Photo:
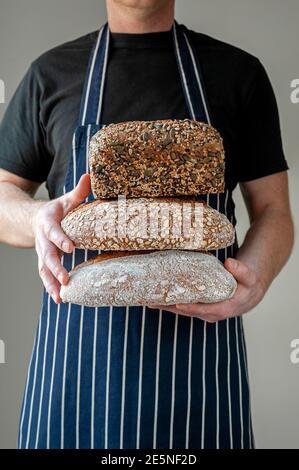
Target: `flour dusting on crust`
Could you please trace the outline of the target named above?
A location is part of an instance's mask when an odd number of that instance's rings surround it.
[[[168,305],[178,303],[196,303],[200,302],[207,303],[218,302],[232,297],[236,289],[237,284],[234,278],[217,258],[209,254],[197,252],[173,250],[168,250],[111,259],[91,264],[80,266],[71,274],[69,284],[61,288],[61,297],[63,301],[94,307],[112,305],[116,306],[157,304]]]

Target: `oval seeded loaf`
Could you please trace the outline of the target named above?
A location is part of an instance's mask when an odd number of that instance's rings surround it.
[[[237,283],[233,276],[228,272],[217,258],[210,254],[199,252],[168,250],[139,254],[133,253],[103,254],[88,262],[78,265],[71,273],[68,285],[62,286],[60,294],[63,301],[93,307],[112,305],[116,306],[157,304],[166,305],[181,303],[209,303],[222,301],[232,297],[236,289]]]
[[[76,247],[85,249],[106,250],[144,250],[167,249],[212,250],[224,248],[234,243],[235,231],[233,226],[225,216],[204,203],[194,198],[138,198],[140,199],[99,200],[83,204],[72,211],[62,220],[61,226],[65,233],[74,243]]]
[[[95,198],[115,198],[119,195],[125,195],[129,197],[152,197],[194,195],[224,192],[224,184],[225,156],[221,135],[211,126],[201,122],[186,119],[182,120],[133,121],[109,125],[95,134],[90,143],[89,156],[92,189]]]

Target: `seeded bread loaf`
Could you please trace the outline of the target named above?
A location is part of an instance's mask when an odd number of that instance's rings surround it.
[[[87,306],[96,307],[111,305],[117,306],[158,304],[165,305],[180,303],[195,303],[199,302],[208,303],[217,302],[231,298],[235,292],[237,283],[232,275],[228,272],[217,258],[210,254],[188,251],[167,250],[138,254],[126,253],[104,254],[78,266],[71,272],[69,282],[66,286],[62,286],[60,294],[63,301]]]
[[[233,244],[235,233],[233,225],[229,222],[225,215],[213,209],[206,204],[194,198],[142,198],[136,199],[98,200],[80,205],[63,219],[61,225],[65,233],[74,243],[76,247],[80,248],[100,250],[144,250],[167,249],[212,250],[223,248]]]
[[[135,121],[109,125],[96,133],[91,141],[89,155],[92,189],[95,198],[115,198],[119,195],[125,195],[129,197],[153,197],[194,195],[224,192],[224,184],[225,157],[222,138],[216,130],[206,123],[186,119],[182,120]]]

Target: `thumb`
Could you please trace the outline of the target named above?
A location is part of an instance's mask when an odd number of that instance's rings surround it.
[[[243,262],[239,260],[233,258],[229,258],[225,261],[224,265],[227,270],[234,276],[238,283],[249,286],[254,284],[255,282],[255,273]]]
[[[84,174],[80,179],[76,187],[65,196],[66,197],[67,205],[67,211],[69,211],[75,208],[89,196],[91,192],[90,174]]]

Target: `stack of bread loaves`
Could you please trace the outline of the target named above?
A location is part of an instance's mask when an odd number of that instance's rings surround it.
[[[95,200],[81,205],[66,216],[62,222],[62,228],[77,248],[106,251],[97,257],[79,265],[71,272],[68,285],[61,288],[61,300],[88,306],[168,304],[203,302],[210,303],[228,299],[235,293],[236,281],[217,258],[207,251],[226,247],[234,243],[235,229],[225,216],[198,199],[196,195],[223,192],[225,161],[222,139],[218,132],[208,124],[187,120],[136,121],[110,125],[100,131],[92,138],[90,146],[90,166],[92,189]]]

